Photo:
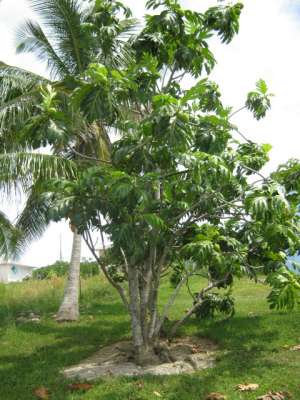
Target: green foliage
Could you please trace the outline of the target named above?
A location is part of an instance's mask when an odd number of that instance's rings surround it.
[[[53,264],[40,268],[34,270],[32,274],[32,279],[36,280],[40,280],[51,279],[55,277],[66,277],[68,272],[69,266],[68,262],[61,261],[57,261]],[[99,267],[96,262],[90,261],[82,261],[80,265],[80,276],[85,279],[94,276],[99,275]]]
[[[81,2],[71,1],[51,0],[44,10],[40,0],[33,3],[54,33],[58,44],[55,49],[70,73],[64,74],[57,68],[61,81],[48,86],[44,83],[40,88],[37,113],[28,118],[22,131],[25,140],[52,144],[59,153],[66,156],[68,146],[77,168],[75,176],[50,176],[41,183],[39,190],[51,205],[50,220],[70,219],[89,244],[89,232],[94,231],[106,233],[112,244],[108,274],[113,283],[126,284],[128,265],[139,272],[140,280],[147,268],[152,269],[153,277],[168,272],[174,266],[173,283],[185,277],[206,276],[211,288],[226,288],[232,285],[235,279],[245,275],[256,279],[259,272],[268,275],[283,269],[286,256],[294,254],[300,249],[299,220],[295,204],[291,203],[285,187],[285,176],[263,177],[260,171],[268,160],[269,145],[258,145],[247,140],[238,142],[235,138],[236,127],[231,123],[231,108],[222,103],[219,86],[208,78],[216,62],[209,46],[209,39],[215,34],[224,43],[230,43],[239,29],[239,18],[242,8],[241,3],[212,7],[204,13],[186,10],[175,0],[149,0],[147,7],[156,12],[145,16],[144,24],[136,35],[130,29],[127,45],[120,46],[120,37],[124,31],[119,11],[123,11],[127,25],[130,12],[118,2],[98,1],[92,3],[90,11],[82,13]],[[248,95],[246,106],[257,120],[264,117],[271,104],[267,86],[261,79],[255,90]],[[95,134],[90,140],[90,126],[103,128],[96,131],[108,146],[107,159],[95,153]],[[215,308],[229,312],[230,302],[208,299],[206,313],[211,314]],[[181,80],[188,76],[194,78],[192,85],[181,84]],[[111,145],[108,132],[119,133]],[[82,151],[92,149],[84,160],[79,158]],[[118,48],[122,50],[121,63]]]
[[[130,11],[119,2],[97,1],[90,4],[76,0],[52,0],[45,2],[38,0],[30,0],[30,6],[39,16],[39,22],[27,21],[17,30],[17,52],[34,54],[41,62],[46,62],[52,81],[36,74],[0,62],[0,151],[5,152],[0,161],[2,168],[1,183],[7,192],[21,187],[29,197],[23,212],[18,219],[17,226],[23,233],[15,248],[15,253],[19,254],[33,239],[41,236],[49,222],[49,210],[51,206],[51,200],[48,195],[42,192],[41,183],[54,176],[58,179],[66,177],[74,179],[75,161],[77,167],[96,159],[109,160],[110,142],[103,125],[98,121],[90,123],[75,106],[76,91],[80,80],[84,81],[85,75],[99,81],[100,59],[105,65],[118,67],[130,59],[126,38],[129,32],[134,32],[135,20],[131,19]],[[41,147],[47,147],[47,154],[50,146],[55,156],[41,154]],[[28,153],[39,148],[39,154]],[[93,111],[88,102],[89,110]]]
[[[184,266],[182,263],[178,262],[174,262],[172,265],[172,272],[169,279],[171,285],[174,289],[179,284],[183,276],[184,272]]]
[[[287,198],[292,206],[297,209],[299,208],[300,200],[299,196],[300,192],[300,164],[299,160],[293,159],[285,164],[279,166],[276,172],[274,172],[271,176],[283,185],[287,194]]]
[[[270,275],[267,280],[272,287],[272,291],[270,293],[268,297],[268,301],[272,309],[282,309],[287,308],[289,311],[296,307],[296,305],[300,304],[300,277],[294,273],[290,271],[285,268],[282,268],[276,272]]]
[[[238,31],[239,27],[239,17],[242,7],[240,3],[230,6],[224,6],[212,7],[204,14],[182,9],[177,1],[147,1],[147,8],[156,10],[161,5],[162,11],[153,15],[146,15],[146,25],[134,45],[139,62],[146,52],[157,58],[159,70],[163,64],[174,65],[173,72],[183,70],[189,72],[195,77],[199,77],[204,69],[208,74],[215,65],[215,59],[209,49],[207,41],[213,32],[217,32],[223,43],[229,43]]]
[[[271,145],[267,144],[260,145],[250,142],[252,143],[246,143],[240,144],[238,149],[240,160],[240,164],[241,168],[245,169],[246,175],[251,175],[255,171],[259,171],[269,160],[268,154],[272,147]]]
[[[47,63],[51,78],[56,80],[50,85],[50,81],[45,78],[24,70],[1,63],[0,68],[0,131],[5,130],[5,135],[0,139],[5,141],[5,147],[11,146],[11,136],[14,132],[14,140],[24,147],[29,146],[35,149],[49,145],[57,152],[65,151],[68,145],[74,146],[74,136],[81,137],[80,132],[89,130],[82,122],[80,115],[75,115],[73,106],[67,101],[68,95],[79,85],[76,78],[84,80],[90,64],[101,62],[108,66],[119,67],[130,59],[130,52],[126,40],[129,33],[134,32],[135,20],[130,18],[130,10],[120,2],[103,1],[93,2],[89,5],[78,0],[49,0],[46,4],[39,0],[30,0],[30,6],[39,16],[40,25],[32,21],[28,21],[17,31],[17,51],[30,53],[36,56],[39,60]],[[93,101],[95,108],[98,103]],[[89,100],[86,108],[90,107]],[[84,89],[86,94],[88,85]]]
[[[256,85],[257,90],[249,93],[247,99],[246,103],[246,107],[251,111],[256,119],[259,120],[264,117],[265,117],[267,111],[271,106],[271,102],[270,98],[274,95],[268,93],[268,88],[264,80],[259,80]]]
[[[83,234],[92,229],[103,229],[112,242],[113,269],[111,273],[117,281],[124,281],[124,257],[138,268],[149,259],[154,245],[157,258],[168,247],[167,263],[174,268],[171,280],[175,286],[183,276],[200,274],[207,277],[218,288],[225,288],[231,285],[235,278],[245,274],[255,279],[258,272],[269,274],[283,267],[286,255],[294,254],[300,247],[298,218],[295,207],[291,206],[284,188],[276,179],[260,179],[253,184],[254,178],[269,159],[270,144],[259,145],[251,142],[237,142],[233,137],[234,127],[230,120],[230,108],[223,105],[218,85],[207,78],[198,80],[191,87],[182,88],[179,77],[189,74],[198,79],[204,69],[209,74],[215,62],[206,40],[215,33],[227,44],[238,30],[238,19],[242,8],[241,4],[213,7],[203,14],[185,10],[175,1],[148,1],[148,8],[157,10],[156,14],[146,15],[144,27],[138,35],[132,38],[132,62],[117,70],[95,62],[88,67],[71,95],[72,103],[91,121],[100,118],[118,129],[120,136],[112,145],[112,165],[96,165],[83,169],[77,179],[71,182],[67,179],[49,182],[45,188],[51,195],[54,219],[71,218]],[[263,118],[270,107],[270,95],[265,81],[259,80],[255,92],[249,93],[246,105],[257,119]],[[102,226],[101,213],[107,223]]]
[[[205,14],[205,21],[207,26],[213,28],[217,32],[221,39],[223,43],[230,43],[239,30],[239,18],[243,7],[243,3],[236,3],[235,5],[229,6],[223,6],[213,7],[208,10]]]
[[[227,317],[231,317],[235,314],[234,304],[234,300],[230,292],[226,294],[215,293],[211,292],[213,293],[208,293],[204,295],[200,304],[196,309],[194,313],[198,319],[213,319],[217,313],[221,314]]]

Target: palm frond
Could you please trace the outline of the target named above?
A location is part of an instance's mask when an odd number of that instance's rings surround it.
[[[29,246],[32,241],[40,238],[48,227],[50,222],[48,216],[51,205],[51,199],[47,193],[41,193],[39,190],[39,182],[36,182],[31,188],[25,205],[16,222],[16,228],[21,234],[15,242],[13,248],[14,256],[20,255]]]
[[[12,66],[0,61],[0,102],[5,102],[6,100],[11,98],[12,94],[16,92],[21,93],[27,91],[31,91],[35,87],[40,84],[46,84],[50,81],[44,77],[34,73],[15,66]]]
[[[76,74],[83,71],[87,61],[87,36],[82,28],[82,6],[80,0],[47,0],[46,2],[43,0],[30,0],[30,3],[34,11],[38,13],[51,39],[55,44],[57,51],[70,72]]]
[[[23,126],[27,118],[33,114],[37,100],[40,98],[40,93],[39,88],[41,84],[46,84],[48,80],[38,75],[10,65],[0,62],[0,131],[6,131],[10,134],[13,129],[17,129]]]
[[[0,104],[0,130],[9,130],[13,127],[20,127],[33,112],[33,108],[35,107],[35,99],[36,91],[31,93],[25,93],[18,96],[10,100],[3,104]]]
[[[72,179],[76,177],[77,173],[77,165],[73,161],[53,155],[34,153],[18,152],[20,153],[8,153],[0,154],[0,185],[7,192],[16,191],[19,186],[24,192],[28,192],[34,182],[38,180],[42,180],[46,181],[52,179],[68,178]]]
[[[140,28],[138,24],[138,20],[133,18],[129,18],[119,22],[118,31],[117,35],[111,48],[110,56],[111,62],[111,67],[116,68],[129,65],[132,61],[133,58],[132,53],[132,40],[135,36]]]
[[[129,64],[132,60],[132,51],[131,40],[139,29],[138,21],[133,18],[129,18],[122,20],[120,20],[111,25],[105,25],[97,22],[97,18],[91,17],[94,24],[95,32],[95,44],[96,60],[108,67],[115,68],[116,69]]]
[[[48,39],[41,26],[37,23],[29,20],[24,23],[17,31],[17,53],[33,53],[41,62],[46,62],[51,75],[53,77],[68,75],[69,71],[66,65]]]
[[[17,228],[15,228],[8,218],[4,213],[0,211],[0,255],[5,258],[9,258],[14,251],[14,247],[16,242],[20,236],[20,233]]]
[[[122,42],[127,42],[132,36],[133,35],[137,34],[141,29],[141,24],[140,24],[138,19],[134,18],[128,18],[119,22],[118,40]]]

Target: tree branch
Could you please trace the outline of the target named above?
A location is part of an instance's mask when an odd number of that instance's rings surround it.
[[[111,278],[106,268],[106,267],[97,254],[91,237],[90,232],[86,231],[83,235],[84,240],[97,262],[100,266],[102,271],[106,278],[109,282],[118,292],[126,308],[129,310],[129,305],[124,289],[116,282]]]
[[[165,321],[168,316],[169,312],[175,301],[183,285],[187,282],[189,275],[186,275],[185,277],[181,279],[181,280],[170,297],[168,302],[165,306],[158,324],[155,329],[155,334],[158,334],[162,327]]]
[[[186,72],[183,73],[173,78],[175,80],[179,79],[181,82],[182,78],[186,75]]]
[[[212,289],[218,286],[223,283],[227,280],[230,273],[227,273],[225,277],[221,280],[213,282],[210,284],[199,293],[197,297],[197,301],[194,304],[186,313],[181,319],[174,324],[171,330],[170,335],[171,339],[175,335],[179,327],[193,314],[196,309],[201,303],[203,299],[203,295]]]
[[[247,166],[243,165],[241,165],[241,167],[256,175],[260,176],[264,182],[269,180],[269,178],[264,177],[261,173]]]
[[[236,133],[237,132],[247,143],[252,144],[254,143],[250,140],[236,128],[234,129]]]
[[[173,68],[171,70],[170,76],[166,86],[161,88],[163,89],[162,90],[166,91],[168,90],[170,85],[171,85],[172,81],[173,80],[176,69],[176,62],[173,66]]]
[[[182,175],[188,173],[192,171],[191,169],[185,169],[187,170],[173,172],[171,173],[160,176],[159,179],[161,180],[171,177],[179,175]]]
[[[73,148],[69,146],[68,146],[71,152],[84,159],[91,160],[91,161],[95,161],[111,165],[112,163],[109,161],[101,159],[98,159],[94,157],[88,156],[79,152]]]
[[[247,108],[248,107],[244,106],[235,111],[233,113],[229,115],[229,119],[233,117],[235,115]]]

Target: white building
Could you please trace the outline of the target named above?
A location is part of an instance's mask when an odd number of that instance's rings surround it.
[[[11,262],[0,262],[0,282],[5,283],[15,282],[19,282],[23,280],[25,278],[31,275],[35,267],[19,264]]]

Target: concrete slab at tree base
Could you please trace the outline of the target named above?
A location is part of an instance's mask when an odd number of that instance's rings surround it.
[[[217,349],[216,345],[206,339],[190,337],[176,339],[170,344],[163,342],[162,344],[167,347],[174,362],[160,362],[159,357],[155,357],[150,361],[148,365],[142,366],[136,365],[132,360],[132,347],[130,341],[125,341],[104,347],[92,356],[77,365],[67,368],[62,371],[66,378],[88,381],[95,380],[102,377],[115,376],[127,376],[154,375],[167,375],[190,374],[203,369],[212,368],[215,363],[215,354]]]

